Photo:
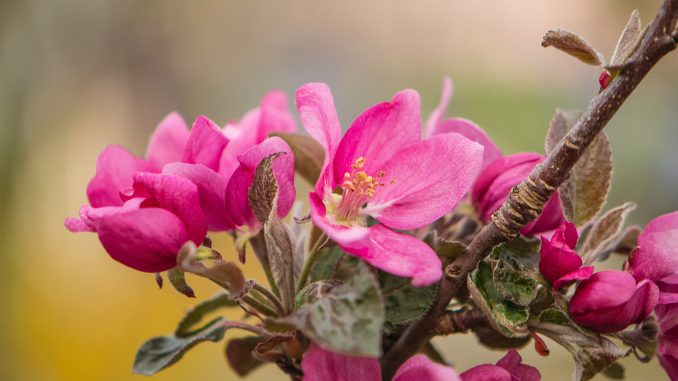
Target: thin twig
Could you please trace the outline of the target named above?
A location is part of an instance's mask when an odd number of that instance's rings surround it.
[[[280,317],[284,316],[285,310],[280,301],[273,293],[258,283],[254,282],[253,289],[258,292],[268,300],[273,303]]]
[[[570,170],[595,138],[603,129],[619,108],[654,65],[665,55],[677,46],[673,35],[678,15],[678,0],[665,0],[650,25],[640,45],[618,77],[602,92],[591,100],[585,112],[573,128],[558,144],[542,164],[536,167],[527,179],[513,189],[501,209],[492,216],[492,221],[482,229],[469,245],[465,254],[448,266],[440,283],[437,299],[427,314],[408,328],[382,359],[383,379],[390,380],[400,365],[411,356],[435,334],[435,330],[449,303],[462,289],[468,275],[489,252],[494,246],[517,236],[522,227],[539,216],[545,203],[553,193],[567,178]]]

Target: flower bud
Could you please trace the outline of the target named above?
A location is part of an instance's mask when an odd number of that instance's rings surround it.
[[[614,333],[622,330],[631,324],[642,322],[652,311],[656,305],[659,291],[655,284],[646,280],[636,283],[635,279],[626,271],[601,271],[580,283],[569,304],[569,315],[578,324],[601,333]]]
[[[542,242],[539,266],[539,270],[546,280],[552,285],[555,290],[569,285],[575,281],[589,278],[594,270],[591,266],[582,268],[582,259],[574,250],[578,239],[578,235],[575,225],[566,221],[555,231],[551,239],[547,240],[543,235],[541,238]]]
[[[659,343],[657,353],[660,363],[667,373],[670,379],[674,380],[678,379],[678,304],[664,305],[658,306],[655,312],[657,316],[659,324]]]

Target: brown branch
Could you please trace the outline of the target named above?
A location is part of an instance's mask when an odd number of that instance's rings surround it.
[[[486,325],[487,323],[486,317],[482,311],[478,309],[467,310],[467,309],[456,311],[446,311],[438,322],[434,332],[435,335],[446,335],[458,333],[464,333],[476,327]]]
[[[468,275],[489,252],[494,246],[517,236],[520,229],[539,215],[545,203],[559,186],[567,179],[569,172],[585,150],[602,130],[643,78],[661,58],[676,47],[674,32],[678,15],[678,0],[665,0],[647,30],[641,43],[620,74],[606,89],[591,100],[581,118],[572,129],[556,146],[543,163],[535,168],[528,178],[514,188],[500,210],[494,213],[491,222],[482,229],[469,245],[465,254],[446,267],[445,276],[440,283],[437,299],[427,314],[408,328],[382,359],[383,379],[390,380],[399,366],[436,334],[435,330],[449,303],[462,290]]]

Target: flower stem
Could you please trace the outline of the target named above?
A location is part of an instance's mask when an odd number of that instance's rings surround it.
[[[311,269],[317,257],[321,250],[327,243],[329,239],[326,234],[322,234],[316,241],[314,245],[309,252],[305,263],[301,273],[297,284],[297,288],[296,293],[300,292],[304,288]]]
[[[273,304],[278,312],[278,316],[285,316],[285,310],[281,304],[278,298],[270,291],[264,287],[259,284],[255,282],[253,288]]]

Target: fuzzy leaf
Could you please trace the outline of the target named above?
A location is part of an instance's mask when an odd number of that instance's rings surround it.
[[[595,66],[601,66],[605,61],[603,56],[584,39],[580,36],[576,34],[563,29],[559,29],[554,31],[548,31],[543,38],[542,45],[544,47],[552,46],[568,54],[577,58],[584,63]]]
[[[539,258],[539,240],[528,240],[523,237],[520,237],[511,241],[497,245],[490,254],[494,286],[504,299],[511,301],[522,306],[529,306],[536,297],[538,291],[537,287],[542,280],[537,269]]]
[[[168,278],[171,284],[177,291],[186,296],[191,298],[195,298],[195,294],[193,289],[188,285],[185,279],[185,273],[180,267],[176,267],[168,271]]]
[[[296,134],[278,132],[271,135],[277,136],[283,139],[290,147],[295,158],[295,171],[301,175],[305,180],[314,185],[318,179],[324,160],[324,150],[316,140],[308,136]]]
[[[580,252],[585,266],[589,265],[599,259],[600,255],[614,242],[620,239],[625,221],[628,215],[632,211],[636,209],[636,204],[628,202],[606,212],[603,216],[596,220],[591,229],[588,233],[579,251]]]
[[[625,369],[620,363],[616,362],[607,367],[602,373],[603,373],[607,378],[617,380],[621,380],[625,379]]]
[[[358,259],[352,256],[345,254],[342,249],[337,246],[323,248],[318,257],[314,263],[310,274],[311,282],[314,282],[322,280],[338,280],[345,281],[351,276],[353,269],[359,261]]]
[[[565,109],[561,109],[557,108],[554,116],[550,122],[545,141],[545,151],[547,154],[551,153],[559,141],[564,137],[580,118],[582,114],[581,110]]]
[[[314,302],[322,298],[327,294],[334,288],[342,284],[343,282],[339,280],[333,279],[329,279],[327,280],[320,280],[312,283],[308,285],[297,294],[295,298],[295,308],[298,308],[305,304]]]
[[[573,355],[575,362],[575,372],[573,377],[575,381],[589,380],[619,359],[626,356],[629,352],[620,348],[609,340],[596,333],[581,328],[571,321],[567,315],[558,309],[552,308],[541,312],[539,317],[531,319],[529,323],[531,329],[552,339],[569,351]]]
[[[525,346],[531,339],[529,336],[517,338],[509,338],[499,333],[493,328],[489,326],[483,325],[484,326],[474,327],[473,332],[480,344],[492,349],[504,349],[519,348]]]
[[[634,10],[631,14],[630,18],[628,22],[620,36],[609,63],[605,67],[609,70],[620,70],[625,65],[627,60],[633,53],[636,49],[643,35],[643,32],[640,18],[638,10]]]
[[[256,347],[262,340],[262,338],[255,336],[247,336],[249,337],[238,338],[229,340],[225,348],[225,355],[228,362],[231,367],[239,376],[244,377],[259,366],[264,364],[264,362],[255,358],[252,354]]]
[[[470,274],[467,280],[467,285],[473,300],[486,316],[490,325],[500,333],[507,337],[515,338],[527,336],[529,332],[526,325],[529,315],[529,311],[527,307],[521,306],[504,299],[494,287],[492,271],[489,264],[481,262],[476,270]]]
[[[265,158],[260,162],[255,172],[253,182],[248,194],[249,202],[260,222],[264,224],[264,236],[268,258],[273,276],[280,293],[283,306],[288,312],[294,307],[294,257],[295,245],[288,229],[278,216],[277,211],[277,205],[279,188],[275,178],[271,162],[282,153],[276,153]]]
[[[133,366],[133,372],[137,374],[148,375],[152,375],[176,362],[191,348],[201,342],[206,341],[218,342],[223,338],[227,327],[224,323],[223,318],[216,318],[198,330],[194,331],[192,335],[184,337],[166,336],[155,337],[142,344],[136,355]]]
[[[610,146],[606,135],[603,131],[594,140],[571,170],[569,179],[564,182],[559,189],[560,198],[566,218],[571,221],[577,226],[581,226],[595,217],[602,208],[606,200],[611,184],[613,166]]]
[[[334,288],[322,298],[302,306],[296,312],[281,321],[293,324],[310,339],[320,345],[335,352],[356,356],[362,356],[375,358],[381,356],[381,334],[384,321],[384,307],[377,283],[367,266],[361,262],[356,262],[352,275],[343,285]]]
[[[207,299],[195,305],[189,309],[179,323],[174,334],[178,337],[189,337],[195,334],[197,330],[191,329],[204,318],[208,314],[220,308],[235,307],[238,305],[227,291],[222,291]]]
[[[392,333],[398,329],[411,322],[418,319],[426,313],[435,299],[437,294],[437,285],[425,287],[413,287],[409,279],[395,276],[384,272],[379,272],[379,281],[385,305],[385,318],[384,331],[388,334]]]

